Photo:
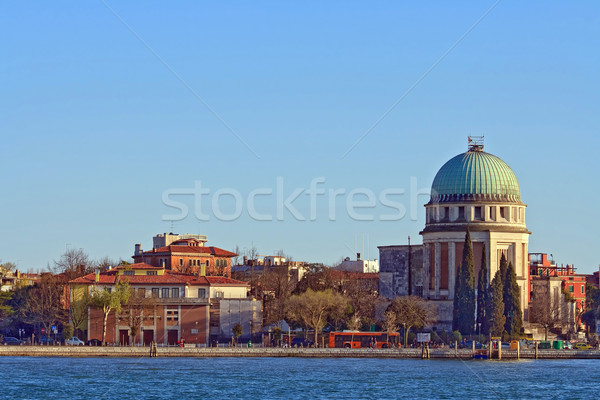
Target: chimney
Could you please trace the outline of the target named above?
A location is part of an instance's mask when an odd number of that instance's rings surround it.
[[[357,262],[359,260],[361,260],[361,254],[360,253],[356,253]]]
[[[135,250],[134,255],[136,256],[140,255],[142,251],[141,248],[141,244],[135,244]]]
[[[99,282],[100,274],[99,270],[96,270],[95,275],[95,283],[98,283]]]

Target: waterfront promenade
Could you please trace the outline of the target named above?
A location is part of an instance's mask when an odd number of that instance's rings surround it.
[[[421,359],[422,355],[421,349],[367,349],[319,348],[278,348],[262,347],[250,348],[242,347],[234,348],[158,347],[156,357],[290,357],[313,358],[404,358]],[[0,356],[73,357],[150,357],[150,347],[95,347],[81,346],[77,347],[69,346],[0,346]],[[600,350],[566,350],[538,349],[537,354],[537,359],[600,359]],[[429,354],[431,359],[472,359],[474,354],[471,349],[449,349],[430,349]],[[520,349],[518,356],[516,350],[502,349],[502,359],[536,359],[535,349]]]

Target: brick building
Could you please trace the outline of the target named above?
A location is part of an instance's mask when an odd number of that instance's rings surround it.
[[[203,275],[224,276],[231,277],[231,258],[236,256],[235,253],[213,246],[206,246],[206,236],[202,235],[186,235],[168,234],[166,233],[153,237],[153,249],[148,251],[143,251],[140,244],[136,244],[133,258],[135,263],[145,263],[153,266],[186,273]]]
[[[132,308],[135,304],[124,306],[121,314],[110,313],[107,325],[106,342],[124,345],[135,344],[148,344],[152,341],[165,345],[173,345],[182,340],[188,344],[208,345],[210,337],[212,314],[216,315],[218,321],[220,300],[236,300],[241,303],[253,301],[247,297],[249,286],[243,282],[220,276],[199,276],[166,269],[143,263],[129,265],[125,265],[100,273],[92,273],[70,281],[70,302],[75,302],[82,297],[84,293],[91,293],[95,288],[113,290],[118,282],[128,281],[131,290],[144,300],[138,311],[142,321],[140,329],[134,340],[130,336],[130,319],[133,314]],[[87,339],[100,339],[102,335],[102,312],[90,306],[87,321]]]

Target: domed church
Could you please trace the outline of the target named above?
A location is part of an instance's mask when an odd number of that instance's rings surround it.
[[[380,295],[390,298],[411,294],[434,300],[438,308],[438,326],[451,326],[456,271],[462,260],[465,235],[468,226],[473,244],[475,274],[476,280],[480,269],[483,249],[485,243],[487,264],[490,271],[488,278],[490,282],[499,267],[501,255],[505,255],[514,266],[521,291],[521,306],[524,311],[527,307],[528,274],[527,261],[529,232],[525,223],[525,205],[521,200],[519,183],[513,171],[502,159],[484,151],[483,137],[469,137],[468,150],[447,161],[436,174],[431,189],[430,200],[426,205],[426,224],[421,233],[424,244],[409,246],[380,246]]]

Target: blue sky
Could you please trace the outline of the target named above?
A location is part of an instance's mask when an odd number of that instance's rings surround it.
[[[409,2],[227,2],[88,2],[0,2],[1,53],[0,76],[0,117],[2,188],[0,259],[15,262],[23,269],[40,269],[68,248],[82,248],[93,257],[129,258],[136,242],[149,249],[153,234],[170,231],[208,234],[209,244],[228,249],[256,246],[263,255],[282,249],[295,259],[331,263],[354,252],[355,244],[372,258],[377,257],[377,246],[420,241],[426,196],[415,197],[410,185],[428,190],[437,170],[453,156],[466,150],[467,135],[485,135],[486,150],[504,159],[517,174],[527,212],[531,251],[550,252],[559,263],[574,263],[580,273],[597,270],[598,172],[600,6],[595,2]],[[201,222],[193,216],[198,207],[191,196],[173,196],[190,208],[188,217],[172,222],[164,219],[178,211],[162,203],[164,192],[195,187],[196,182],[211,190],[199,204],[210,218]],[[353,191],[374,193],[376,206],[359,209],[358,214],[374,217],[362,222],[347,214],[345,202]],[[405,194],[391,196],[407,210],[405,217],[383,222],[381,216],[395,213],[378,200],[383,191],[403,189]],[[303,190],[292,204],[306,220],[301,222],[287,209],[277,218],[278,180],[285,198]],[[273,221],[258,221],[248,214],[248,196],[256,189],[273,193],[255,196],[255,212],[273,217]],[[237,199],[221,193],[240,193],[242,216],[226,222],[214,216],[213,198],[222,214],[235,216]],[[311,219],[310,182],[320,177],[326,195],[316,196]],[[344,190],[332,206],[337,216],[330,218],[329,190]]]

